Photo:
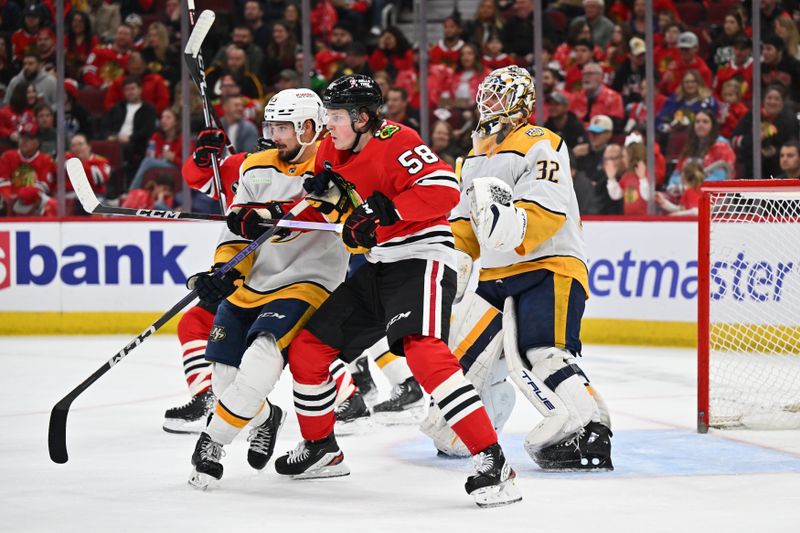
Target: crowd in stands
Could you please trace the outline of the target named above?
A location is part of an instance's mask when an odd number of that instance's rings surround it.
[[[653,0],[654,20],[646,20],[645,0],[543,0],[543,13],[534,13],[532,0],[481,0],[473,14],[455,11],[442,21],[442,37],[428,49],[429,144],[440,157],[452,164],[470,150],[477,117],[474,100],[479,82],[493,69],[513,64],[533,65],[533,27],[542,21],[545,75],[536,82],[537,100],[548,127],[561,135],[571,149],[573,178],[583,215],[645,215],[652,199],[661,215],[695,213],[701,183],[711,180],[753,178],[752,96],[754,60],[761,60],[761,165],[763,178],[800,178],[800,113],[800,7],[798,0]],[[62,48],[65,54],[65,115],[67,156],[81,159],[96,193],[107,201],[138,207],[176,208],[176,191],[181,188],[182,113],[189,113],[193,137],[203,126],[202,103],[193,85],[189,109],[181,109],[180,0],[66,0],[64,48],[56,42],[54,0],[0,0],[0,215],[55,215],[56,88],[55,53]],[[303,83],[301,14],[298,0],[197,0],[198,8],[216,8],[217,20],[203,47],[211,102],[236,150],[256,150],[264,105],[274,93]],[[383,89],[385,117],[419,130],[420,126],[419,52],[410,38],[395,26],[381,27],[381,11],[391,0],[312,0],[312,89],[321,92],[338,76],[357,73],[373,76]],[[761,17],[761,58],[753,58],[751,1],[759,2]],[[654,91],[656,139],[646,139],[646,92]],[[657,82],[651,89],[645,81],[645,58],[653,55]],[[655,145],[656,165],[646,167],[646,143]],[[644,36],[648,25],[654,29],[654,50],[647,50]],[[399,10],[411,10],[410,2],[393,0]],[[194,210],[215,207],[199,198]],[[72,200],[68,214],[81,212]]]

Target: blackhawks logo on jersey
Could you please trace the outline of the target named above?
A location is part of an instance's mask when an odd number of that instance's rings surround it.
[[[398,125],[387,125],[378,131],[375,135],[378,138],[382,140],[386,140],[390,138],[397,132],[401,129]]]

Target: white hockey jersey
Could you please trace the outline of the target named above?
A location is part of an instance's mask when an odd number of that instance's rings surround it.
[[[495,280],[534,270],[546,269],[578,280],[589,294],[585,247],[579,210],[573,186],[567,146],[558,135],[542,127],[523,124],[511,131],[500,144],[496,144],[496,135],[485,139],[464,160],[460,173],[462,191],[467,191],[475,178],[492,176],[501,179],[512,188],[514,206],[527,210],[528,224],[523,242],[514,251],[502,252],[481,247],[476,239],[470,216],[470,200],[463,192],[459,204],[451,213],[450,220],[456,240],[456,247],[481,260],[480,281]]]
[[[265,243],[236,267],[245,277],[244,285],[227,299],[237,306],[248,308],[260,306],[279,298],[298,298],[318,308],[327,297],[345,278],[349,256],[337,233],[320,231],[293,232],[287,237],[273,237],[269,242]],[[232,204],[261,203],[269,201],[282,201],[294,203],[305,195],[303,180],[314,175],[314,158],[301,164],[292,164],[280,160],[277,150],[273,149],[249,155],[241,165],[239,184]],[[231,232],[225,226],[220,236],[215,256],[215,262],[227,262],[247,245],[248,241]]]

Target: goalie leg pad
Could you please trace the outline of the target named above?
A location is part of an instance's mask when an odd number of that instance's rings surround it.
[[[262,413],[267,395],[271,392],[278,380],[283,369],[284,359],[272,335],[263,335],[256,338],[244,353],[240,367],[232,382],[220,395],[212,418],[206,431],[213,440],[222,444],[230,444],[238,433],[253,419],[262,414],[259,420],[263,420],[270,414],[266,411]]]
[[[524,360],[519,352],[517,336],[517,321],[513,298],[508,297],[505,302],[503,314],[503,344],[510,377],[524,395],[545,418],[527,434],[525,441],[526,450],[531,455],[542,448],[569,439],[582,429],[598,412],[596,404],[584,384],[584,377],[578,366],[572,363],[573,359],[569,352],[556,348],[540,348],[528,350]]]
[[[492,371],[498,368],[496,364],[503,349],[502,318],[499,310],[475,293],[471,292],[465,295],[461,303],[453,314],[453,320],[448,344],[451,350],[460,363],[465,375],[479,393],[496,381],[492,379]]]

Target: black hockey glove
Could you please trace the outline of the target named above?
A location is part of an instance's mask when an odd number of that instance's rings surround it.
[[[340,223],[355,207],[351,199],[346,180],[331,169],[330,163],[326,162],[325,169],[314,176],[304,181],[304,187],[309,194],[306,198],[307,203],[324,215],[329,222]]]
[[[392,201],[380,192],[376,192],[352,212],[345,222],[342,233],[342,239],[347,246],[353,248],[361,247],[372,248],[377,244],[376,231],[378,226],[389,226],[401,220]]]
[[[255,240],[268,230],[270,226],[262,225],[266,219],[279,219],[283,217],[285,213],[283,208],[284,204],[280,202],[270,202],[263,204],[250,204],[239,206],[233,206],[227,217],[227,223],[229,230],[235,234],[250,240]]]
[[[218,264],[211,271],[202,272],[195,274],[188,279],[186,285],[188,289],[195,290],[201,302],[206,305],[214,305],[234,293],[237,288],[235,281],[243,278],[242,274],[234,268],[224,275],[220,277],[213,275],[217,268],[222,265]]]
[[[224,131],[220,129],[208,128],[200,131],[197,137],[193,154],[193,158],[198,167],[203,168],[207,168],[211,167],[211,154],[215,155],[218,160],[221,158],[226,139]]]

